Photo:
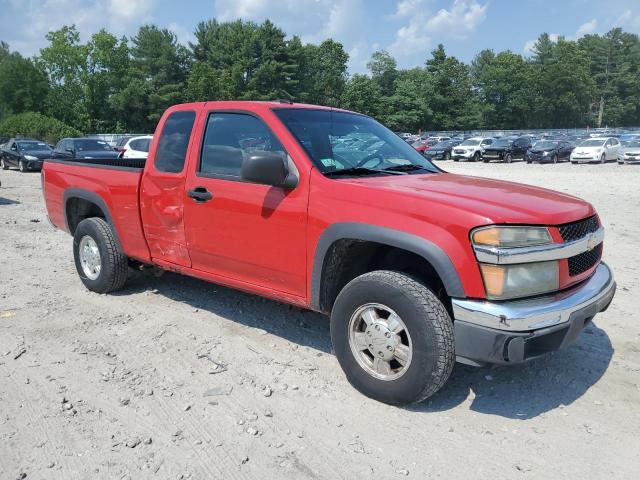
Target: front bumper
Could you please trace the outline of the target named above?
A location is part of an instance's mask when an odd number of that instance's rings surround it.
[[[23,161],[25,165],[28,170],[35,170],[39,171],[42,169],[43,161],[43,160],[38,159],[40,160],[23,160]]]
[[[473,157],[476,152],[470,152],[458,153],[454,151],[453,151],[451,157],[455,160],[469,160]]]
[[[475,365],[494,364],[510,364],[525,361],[549,352],[561,349],[573,343],[585,326],[595,315],[608,307],[615,293],[616,285],[611,271],[607,265],[601,262],[592,276],[580,285],[566,291],[554,295],[525,300],[498,302],[458,299],[452,299],[454,322],[456,357],[461,362]]]

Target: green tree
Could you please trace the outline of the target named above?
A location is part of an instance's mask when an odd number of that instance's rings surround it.
[[[395,81],[398,76],[397,63],[395,59],[386,51],[382,50],[383,51],[377,51],[372,54],[371,58],[367,64],[367,67],[371,74],[372,79],[378,83],[384,95],[389,96],[393,94]]]
[[[426,61],[426,69],[431,87],[430,105],[433,115],[430,128],[446,130],[479,128],[482,123],[481,113],[473,94],[470,74],[468,66],[454,57],[447,56],[441,43],[432,53],[432,57]]]
[[[361,74],[355,74],[347,82],[341,98],[341,107],[380,119],[383,113],[382,109],[383,101],[382,91],[380,85],[369,77]]]
[[[13,113],[21,113],[27,111],[42,111],[49,89],[49,85],[47,77],[43,70],[35,66],[31,60],[23,58],[18,52],[10,53],[7,45],[3,43],[0,47],[0,117]]]

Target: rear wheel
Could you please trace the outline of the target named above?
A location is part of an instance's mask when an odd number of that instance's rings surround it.
[[[128,260],[121,250],[109,225],[103,218],[88,218],[79,223],[74,234],[73,249],[76,268],[82,282],[89,290],[99,293],[108,293],[119,289],[126,283],[128,271]]]
[[[552,163],[556,164],[558,163],[558,159],[557,155],[554,154],[552,158]]]
[[[8,170],[9,168],[9,167],[5,161],[4,158],[0,158],[0,166],[2,169],[3,170]]]
[[[380,270],[359,276],[344,287],[337,298],[331,314],[331,337],[336,356],[350,383],[359,391],[369,397],[389,404],[402,405],[421,401],[431,396],[445,384],[451,373],[455,359],[453,323],[444,306],[432,291],[424,285],[402,273]]]
[[[443,160],[447,161],[448,160],[450,159],[450,154],[449,152],[445,152],[443,156]]]
[[[504,158],[505,163],[512,163],[512,155],[509,153],[507,153]]]

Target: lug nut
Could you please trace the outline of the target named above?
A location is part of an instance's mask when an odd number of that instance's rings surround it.
[[[390,351],[392,351],[393,350],[391,346],[387,346],[387,350]]]
[[[386,332],[385,335],[386,338],[390,338],[391,335],[390,332]]]

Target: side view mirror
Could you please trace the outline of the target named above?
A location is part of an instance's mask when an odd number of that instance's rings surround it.
[[[285,156],[281,153],[266,151],[257,151],[250,154],[243,160],[241,170],[241,178],[248,181],[256,183],[287,188],[294,188],[297,184],[298,179],[295,175],[290,173]]]

